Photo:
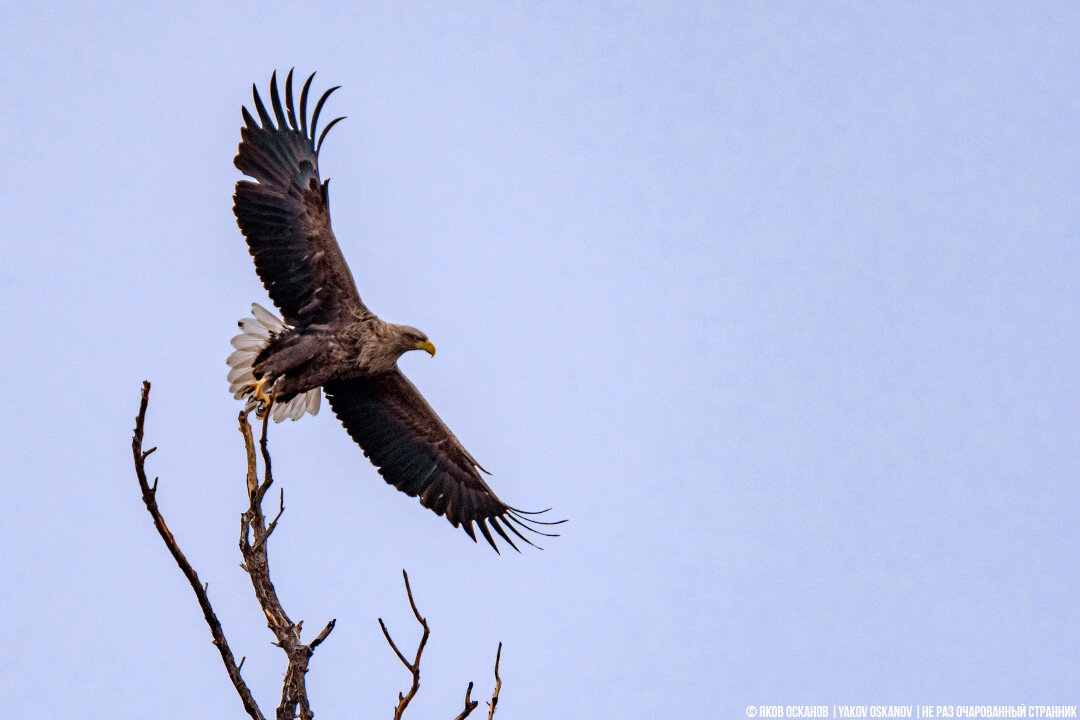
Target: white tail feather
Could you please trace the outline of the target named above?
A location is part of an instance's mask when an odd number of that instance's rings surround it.
[[[261,338],[251,336],[249,335],[242,334],[234,336],[231,340],[232,346],[238,350],[259,350],[264,342]]]
[[[253,371],[250,365],[242,365],[240,366],[234,367],[227,373],[227,380],[233,384],[240,382],[253,382],[255,378],[254,377]]]
[[[281,422],[287,419],[298,420],[306,413],[316,414],[321,394],[317,388],[296,396],[287,402],[274,404],[271,410],[271,418],[276,422]],[[314,404],[314,412],[310,409]]]
[[[286,404],[275,404],[271,411],[271,416],[274,421],[278,423],[282,422],[285,418],[285,414]]]
[[[285,329],[285,324],[274,314],[256,303],[253,303],[252,308],[254,319],[268,329],[271,333],[277,333]]]
[[[227,364],[231,367],[235,367],[252,364],[259,351],[253,348],[252,350],[235,350],[227,359]]]
[[[270,338],[270,330],[264,326],[253,318],[243,318],[238,323],[243,335],[247,335],[253,338],[265,341]]]
[[[241,319],[238,323],[241,333],[231,338],[231,345],[236,350],[227,357],[227,364],[230,368],[227,377],[230,391],[236,399],[246,398],[245,409],[249,412],[259,404],[250,396],[250,384],[255,381],[253,365],[260,351],[267,346],[273,336],[286,329],[286,325],[274,314],[260,305],[252,303],[252,317]],[[286,419],[299,420],[305,413],[318,414],[321,397],[320,387],[297,395],[286,403],[275,403],[271,409],[271,416],[276,423]]]

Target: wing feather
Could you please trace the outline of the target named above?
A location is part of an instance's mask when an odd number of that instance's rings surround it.
[[[318,169],[318,147],[333,121],[315,143],[314,136],[317,117],[332,89],[321,96],[308,130],[307,97],[313,74],[305,83],[301,92],[299,124],[295,115],[291,71],[286,79],[284,109],[274,73],[270,84],[271,114],[253,85],[253,99],[258,122],[246,108],[241,109],[245,124],[241,131],[242,140],[233,164],[252,179],[237,182],[233,209],[262,283],[287,323],[297,327],[318,323],[331,323],[340,319],[356,320],[371,316],[362,301],[330,225],[327,183],[320,180]]]
[[[410,496],[419,497],[422,505],[447,518],[452,525],[462,528],[475,542],[474,521],[487,542],[498,551],[498,547],[487,526],[488,521],[510,546],[517,549],[498,521],[499,519],[521,539],[532,544],[514,528],[515,524],[534,533],[542,534],[522,522],[521,512],[501,501],[481,476],[479,466],[404,374],[396,370],[373,377],[331,381],[324,388],[331,407],[350,434],[387,482]]]

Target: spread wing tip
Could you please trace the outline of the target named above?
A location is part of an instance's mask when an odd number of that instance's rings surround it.
[[[293,82],[294,68],[290,68],[285,80],[284,97],[279,91],[276,70],[272,72],[269,88],[271,109],[267,109],[256,84],[252,84],[252,97],[254,110],[258,117],[258,121],[246,107],[242,105],[242,114],[246,127],[251,130],[280,131],[292,131],[300,133],[311,143],[311,149],[317,154],[325,137],[332,127],[346,117],[335,118],[317,135],[319,117],[325,103],[331,94],[342,86],[331,87],[320,96],[310,117],[307,112],[308,100],[311,85],[316,73],[310,73],[302,87],[298,106],[294,99]]]
[[[558,533],[545,533],[523,524],[528,522],[530,525],[549,526],[554,526],[563,524],[569,521],[565,518],[557,521],[547,521],[537,520],[529,516],[534,516],[549,512],[551,508],[540,511],[525,511],[515,508],[508,508],[507,515],[527,529],[537,534],[544,535],[548,537],[559,537]]]
[[[512,538],[504,530],[508,530],[521,541],[539,550],[545,549],[529,539],[519,529],[545,537],[560,537],[558,533],[544,532],[530,525],[550,526],[565,523],[567,519],[556,521],[540,521],[524,516],[540,514],[549,510],[533,512],[507,507],[502,514],[466,520],[460,523],[461,527],[473,541],[478,542],[472,522],[475,522],[485,540],[497,553],[501,554],[499,547],[489,530],[488,525],[516,551],[521,552]]]

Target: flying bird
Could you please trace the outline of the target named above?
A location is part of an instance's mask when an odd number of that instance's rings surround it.
[[[309,91],[314,73],[305,81],[296,107],[290,69],[281,98],[274,72],[270,86],[271,114],[253,85],[255,117],[243,106],[244,125],[234,165],[249,178],[236,182],[233,208],[259,277],[282,318],[254,303],[251,317],[238,321],[241,332],[231,340],[235,351],[228,357],[230,390],[263,417],[268,412],[276,422],[317,413],[323,391],[334,413],[386,481],[476,539],[473,523],[493,549],[499,550],[487,525],[517,550],[507,530],[523,542],[534,545],[519,529],[551,537],[535,527],[559,523],[540,521],[500,500],[480,474],[486,473],[396,365],[403,353],[420,349],[434,356],[436,349],[427,335],[414,327],[384,322],[364,305],[332,230],[328,205],[328,182],[320,179],[317,157],[328,131],[343,118],[334,119],[317,135],[319,116],[334,87],[323,93],[308,116]]]

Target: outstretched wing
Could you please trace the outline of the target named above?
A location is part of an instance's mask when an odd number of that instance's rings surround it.
[[[498,551],[487,523],[512,547],[517,549],[504,527],[526,543],[532,544],[517,528],[551,536],[529,526],[559,524],[541,522],[524,516],[534,514],[512,508],[499,499],[480,475],[480,466],[438,416],[411,382],[398,370],[371,377],[333,381],[323,386],[331,407],[348,431],[387,482],[410,496],[419,496],[422,505],[447,518],[454,527],[460,526],[476,542],[472,522],[476,523],[487,542]]]
[[[270,94],[274,118],[269,113],[253,85],[254,104],[260,121],[256,121],[244,106],[242,112],[246,124],[241,130],[242,140],[233,164],[255,181],[238,180],[234,197],[234,212],[264,286],[287,323],[299,327],[319,323],[328,323],[345,316],[357,320],[370,314],[361,301],[349,269],[331,229],[328,205],[328,183],[319,183],[318,154],[324,136],[342,117],[330,122],[315,141],[319,114],[328,96],[337,88],[332,88],[321,96],[308,123],[307,108],[308,93],[314,74],[305,82],[300,95],[299,118],[293,100],[291,70],[285,82],[285,110],[278,92],[275,72],[271,81]]]

